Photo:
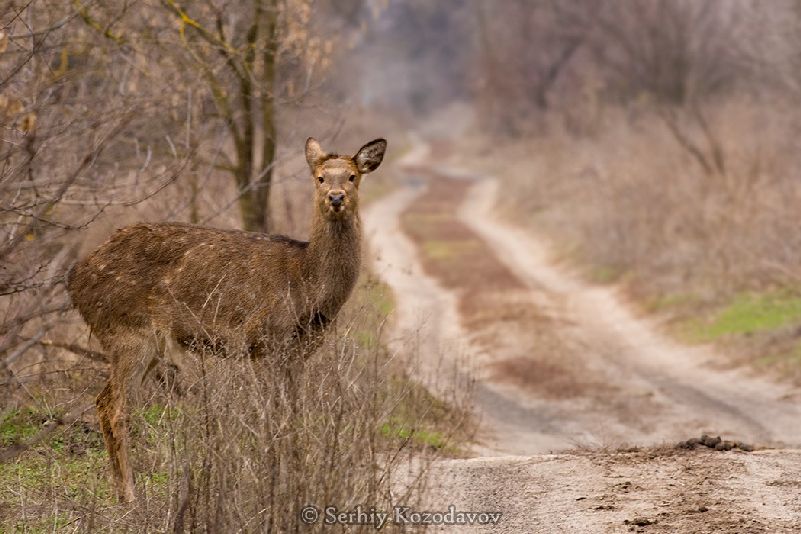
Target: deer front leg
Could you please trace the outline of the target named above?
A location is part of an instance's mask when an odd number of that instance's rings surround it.
[[[111,465],[116,495],[121,502],[129,502],[135,500],[133,471],[128,457],[129,443],[127,423],[127,412],[124,383],[112,371],[112,375],[102,392],[98,396],[96,402],[99,419]]]

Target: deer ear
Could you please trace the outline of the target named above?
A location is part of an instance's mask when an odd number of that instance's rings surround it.
[[[360,173],[365,174],[376,170],[382,162],[387,145],[386,139],[376,139],[364,145],[353,158]]]
[[[309,137],[306,142],[305,149],[305,154],[307,162],[313,172],[316,164],[320,162],[327,154],[322,149],[320,143],[316,139]]]

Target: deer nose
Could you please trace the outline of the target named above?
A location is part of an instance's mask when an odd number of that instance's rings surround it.
[[[341,206],[344,202],[345,194],[343,191],[333,191],[328,193],[329,202],[332,206],[337,207]]]

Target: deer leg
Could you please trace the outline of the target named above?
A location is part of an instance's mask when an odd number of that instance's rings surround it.
[[[134,480],[133,471],[129,456],[130,452],[128,423],[130,395],[134,395],[136,402],[143,378],[153,359],[158,356],[157,346],[154,342],[156,338],[150,331],[116,333],[113,337],[107,336],[104,344],[112,355],[112,369],[109,381],[98,396],[96,401],[98,416],[111,466],[116,494],[120,501],[129,502],[135,499]]]
[[[135,499],[133,474],[128,455],[129,443],[127,423],[127,414],[124,381],[120,381],[118,377],[113,372],[111,377],[103,390],[98,396],[96,402],[99,419],[111,465],[116,494],[119,500],[123,502],[129,502]]]

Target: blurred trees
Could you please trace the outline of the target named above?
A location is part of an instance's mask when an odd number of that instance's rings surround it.
[[[362,19],[350,18],[361,22],[362,31],[356,41],[356,49],[348,53],[342,64],[347,80],[343,75],[334,80],[344,97],[365,106],[380,109],[412,121],[430,114],[456,100],[470,99],[471,59],[473,31],[472,13],[463,2],[418,0],[348,0],[344,5],[351,6],[353,2],[362,1],[369,10],[363,10]],[[348,27],[341,35],[348,38],[354,35],[353,27]],[[340,1],[327,0],[337,7],[334,12],[341,13]],[[372,15],[366,18],[364,11]]]
[[[476,95],[487,120],[513,134],[533,114],[555,108],[571,108],[587,89],[610,101],[629,102],[644,98],[663,105],[682,106],[744,86],[752,74],[754,59],[749,56],[750,39],[759,37],[755,15],[763,8],[748,1],[696,2],[692,0],[573,0],[562,2],[551,0],[510,0],[491,5],[478,1],[473,3],[478,32],[475,62],[477,69]]]
[[[564,70],[587,39],[590,27],[587,17],[591,15],[582,11],[587,5],[570,5],[554,0],[510,0],[499,5],[476,1],[473,5],[476,21],[475,88],[482,116],[495,128],[508,133],[519,133],[522,121],[532,112],[542,112],[549,109],[551,92]]]
[[[600,64],[608,70],[609,82],[623,96],[649,95],[660,102],[682,104],[695,99],[717,94],[731,89],[747,76],[747,71],[738,18],[749,16],[750,8],[736,2],[695,2],[691,0],[650,0],[628,3],[606,1],[596,17],[594,48]]]
[[[752,0],[548,0],[485,2],[475,0],[469,4],[477,27],[472,59],[477,81],[473,86],[481,127],[493,134],[493,147],[508,144],[521,150],[503,159],[505,167],[517,169],[519,181],[509,186],[524,193],[508,197],[565,243],[576,243],[576,257],[588,259],[593,268],[636,277],[637,291],[649,297],[697,293],[707,300],[724,300],[739,291],[763,291],[780,287],[798,289],[800,248],[797,229],[791,226],[801,193],[797,177],[801,164],[798,135],[801,124],[798,104],[801,93],[801,2],[795,0],[759,2]],[[503,136],[522,139],[520,144],[504,142]]]

